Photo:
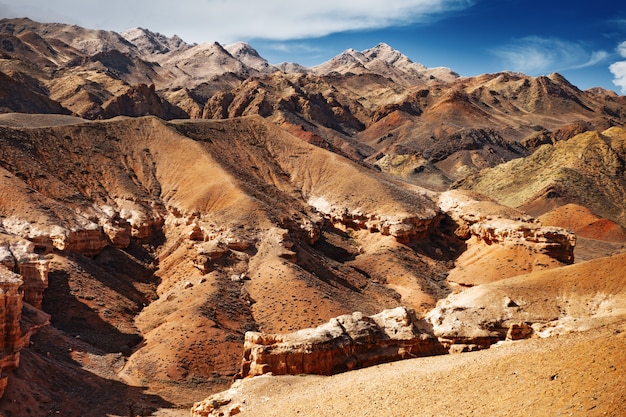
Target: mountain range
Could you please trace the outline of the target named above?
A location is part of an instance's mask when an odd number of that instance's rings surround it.
[[[451,395],[424,387],[423,409],[439,412],[459,399],[478,414],[499,415],[492,407],[508,391],[511,404],[500,405],[501,415],[525,415],[522,403],[530,393],[553,391],[568,398],[528,406],[538,416],[585,406],[586,415],[618,414],[625,394],[600,385],[626,379],[624,351],[614,349],[626,335],[622,270],[626,263],[626,97],[598,88],[581,91],[558,73],[536,77],[510,72],[464,77],[447,68],[427,68],[383,43],[361,52],[351,49],[313,68],[293,63],[271,64],[248,44],[190,43],[139,28],[120,33],[21,19],[0,19],[0,298],[1,302],[0,411],[8,416],[188,415],[191,405],[197,415],[268,415],[278,410],[316,416],[316,408],[301,409],[280,393],[302,386],[290,378],[247,377],[231,386],[233,379],[249,373],[243,357],[260,348],[256,372],[279,374],[289,368],[319,370],[343,355],[349,358],[332,369],[343,371],[417,355],[403,347],[396,353],[385,332],[398,332],[399,321],[433,345],[416,356],[436,355],[420,373],[422,380],[441,380]],[[329,379],[300,376],[304,391],[288,394],[300,398],[310,389],[327,409],[359,416],[355,398],[319,394],[359,385],[359,370]],[[478,402],[440,371],[442,366],[472,385],[495,376],[514,378]],[[397,377],[385,403],[395,416],[414,414],[404,399],[414,395]],[[402,305],[410,318],[390,319],[377,331],[371,324]],[[414,369],[395,362],[383,375],[411,375]],[[550,364],[549,372],[527,359],[531,350]],[[332,333],[350,321],[358,334]],[[295,341],[274,347],[267,341]]]

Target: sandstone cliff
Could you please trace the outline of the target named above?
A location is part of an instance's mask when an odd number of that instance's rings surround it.
[[[314,328],[283,335],[248,332],[245,339],[242,365],[239,377],[255,376],[270,373],[277,375],[318,374],[327,375],[405,358],[440,354],[446,351],[426,331],[426,326],[416,318],[414,311],[401,307],[391,310],[386,310],[378,314],[368,317],[358,312],[332,319],[327,324]]]
[[[558,227],[543,226],[535,219],[520,211],[505,206],[478,194],[461,190],[454,190],[441,193],[438,200],[441,208],[456,224],[455,235],[465,240],[466,249],[455,261],[455,268],[449,271],[446,281],[461,286],[472,286],[510,277],[528,272],[554,268],[573,263],[576,244],[576,235],[568,230]]]
[[[25,239],[2,232],[0,236],[0,371],[0,398],[2,398],[9,374],[18,368],[20,359],[20,352],[24,347],[28,347],[30,338],[40,327],[49,324],[49,316],[41,311],[44,290],[48,287],[48,261],[35,251],[35,244]]]
[[[13,236],[4,235],[0,235],[0,251],[3,254],[0,262],[10,270],[18,273],[21,278],[23,283],[20,289],[23,293],[23,300],[36,308],[40,309],[42,304],[43,294],[48,285],[48,261],[44,259],[41,255],[35,252],[35,245],[30,241]]]
[[[480,241],[484,242],[488,245],[505,243],[513,245],[525,245],[540,253],[544,253],[555,259],[564,263],[571,264],[574,260],[574,256],[573,252],[576,241],[576,236],[572,233],[562,228],[545,226],[545,228],[535,223],[518,221],[507,219],[494,219],[479,222],[472,225],[470,228],[471,233]]]
[[[18,368],[20,361],[20,351],[29,345],[31,336],[41,327],[49,324],[49,316],[38,309],[24,303],[24,291],[22,287],[23,281],[21,276],[0,265],[0,398],[2,398],[7,385],[9,374]]]

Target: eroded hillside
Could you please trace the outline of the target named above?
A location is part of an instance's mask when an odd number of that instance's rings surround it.
[[[2,231],[13,269],[27,261],[40,266],[38,274],[22,272],[24,281],[36,283],[34,300],[44,300],[38,307],[49,313],[53,329],[33,337],[33,347],[11,379],[28,381],[31,361],[44,360],[50,372],[67,361],[116,382],[149,388],[165,401],[184,403],[227,383],[237,370],[245,330],[281,332],[317,325],[337,315],[359,310],[371,313],[403,303],[423,312],[450,291],[444,277],[464,243],[439,225],[447,222],[429,192],[379,177],[376,172],[304,142],[258,117],[212,122],[179,122],[168,124],[152,117],[71,124],[73,119],[12,118],[13,127],[2,127]],[[30,396],[45,393],[49,407],[59,407],[76,394],[42,383],[33,385]],[[22,383],[9,384],[6,398],[13,398]],[[18,256],[18,243],[23,242],[25,256]],[[122,406],[105,402],[101,405],[117,410]],[[49,127],[21,127],[40,123]]]

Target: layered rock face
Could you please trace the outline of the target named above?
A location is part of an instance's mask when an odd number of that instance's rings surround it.
[[[0,264],[4,265],[8,270],[18,273],[22,280],[22,284],[20,289],[23,293],[24,301],[30,304],[36,308],[41,308],[43,293],[48,285],[48,262],[35,252],[35,245],[30,241],[11,236],[7,236],[5,240],[0,237]]]
[[[624,283],[626,279],[625,274],[615,273],[626,259],[626,253],[615,256],[567,266],[559,269],[546,270],[473,287],[440,300],[435,308],[425,315],[425,319],[432,325],[433,333],[451,353],[486,348],[501,340],[515,340],[531,337],[546,337],[590,328],[590,320],[607,318],[624,313]],[[594,272],[611,278],[604,281],[599,291],[592,279]]]
[[[255,376],[270,373],[277,375],[291,374],[295,375],[303,373],[327,375],[406,358],[441,354],[446,352],[435,338],[426,333],[424,323],[419,321],[412,310],[400,306],[369,317],[357,312],[332,319],[325,325],[284,335],[246,332],[244,348],[244,356],[239,377]]]
[[[575,234],[561,228],[555,227],[543,227],[535,223],[523,221],[506,219],[495,219],[482,221],[474,224],[470,227],[470,231],[480,240],[488,244],[501,243],[505,242],[515,244],[530,246],[535,250],[539,252],[544,253],[564,263],[570,264],[574,262],[574,249],[576,242],[576,238]]]
[[[576,235],[568,230],[559,227],[543,226],[533,218],[515,210],[486,199],[480,200],[478,196],[471,193],[458,190],[441,193],[439,200],[440,208],[450,216],[460,226],[455,233],[462,239],[473,237],[479,242],[488,245],[497,244],[523,246],[533,251],[545,254],[565,264],[570,264],[574,262],[574,248],[576,244]]]
[[[50,315],[30,305],[22,300],[22,291],[18,288],[17,293],[11,292],[9,297],[5,298],[6,302],[7,310],[9,314],[5,315],[5,330],[3,346],[0,346],[0,352],[3,352],[0,358],[0,369],[1,373],[0,386],[0,398],[2,398],[7,384],[7,377],[20,366],[21,355],[21,351],[29,346],[31,342],[31,337],[37,333],[41,328],[50,325]],[[17,321],[17,332],[12,324]],[[0,278],[0,285],[3,285],[2,278]]]
[[[19,289],[23,282],[17,274],[13,273],[4,267],[0,266],[0,370],[0,396],[1,398],[6,387],[8,374],[18,367],[19,362],[20,336],[20,320],[22,312],[22,293]]]
[[[425,238],[431,226],[437,222],[437,213],[430,201],[425,200],[413,213],[399,212],[391,214],[387,213],[367,212],[361,209],[347,207],[343,205],[329,202],[323,197],[313,197],[307,202],[319,212],[325,215],[332,223],[354,229],[366,229],[372,232],[379,232],[383,235],[394,237],[399,243],[407,243],[412,240]]]
[[[49,322],[49,316],[41,311],[43,293],[48,286],[48,261],[44,259],[34,251],[35,246],[32,242],[12,236],[0,236],[0,399],[3,395],[7,384],[8,375],[19,366],[20,350],[29,344],[31,335]]]

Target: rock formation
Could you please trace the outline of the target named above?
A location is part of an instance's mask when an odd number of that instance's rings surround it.
[[[19,241],[10,246],[12,254],[15,258],[16,269],[23,281],[22,288],[24,301],[30,304],[34,307],[40,309],[42,305],[43,294],[48,285],[48,262],[38,254],[34,252],[34,243],[20,239]]]
[[[573,263],[574,259],[573,252],[576,242],[576,235],[562,227],[543,226],[534,219],[524,213],[497,203],[480,195],[460,190],[454,190],[439,194],[439,202],[441,209],[445,212],[459,225],[456,234],[463,239],[468,239],[473,236],[477,241],[490,245],[494,244],[523,245],[537,252],[544,253],[564,263]]]
[[[43,258],[43,256],[35,251],[35,244],[28,240],[14,236],[0,234],[0,264],[4,265],[7,269],[16,273],[20,276],[23,282],[20,289],[23,294],[24,301],[36,308],[41,308],[43,293],[48,285],[48,261]]]
[[[520,211],[504,206],[475,193],[461,190],[442,192],[439,197],[440,208],[454,221],[456,229],[453,233],[465,242],[465,251],[455,260],[455,268],[448,272],[447,282],[464,286],[473,286],[533,271],[558,267],[574,262],[574,250],[576,246],[576,235],[566,229],[559,227],[543,226],[535,219]],[[498,268],[491,268],[492,264],[498,264]]]
[[[6,387],[8,375],[19,366],[20,354],[21,349],[28,346],[31,335],[44,325],[48,324],[49,316],[41,311],[44,290],[48,287],[48,261],[35,251],[35,244],[29,241],[15,236],[0,234],[0,399]]]
[[[393,236],[398,242],[407,243],[413,239],[421,239],[425,238],[432,224],[437,222],[438,213],[431,208],[426,201],[422,207],[415,209],[421,213],[365,213],[359,209],[351,209],[347,207],[331,203],[322,197],[313,197],[307,202],[319,212],[328,217],[331,222],[356,230],[365,229],[371,232],[379,232],[383,235],[388,236]]]
[[[424,324],[416,318],[414,311],[403,306],[368,317],[358,312],[333,318],[325,325],[284,335],[247,332],[244,344],[244,356],[239,377],[255,376],[270,373],[277,375],[295,375],[303,373],[310,374],[331,375],[336,373],[406,358],[441,354],[446,352],[431,335],[426,332]]]
[[[25,291],[22,286],[24,282],[21,276],[7,269],[4,265],[0,265],[0,399],[3,396],[9,374],[18,368],[20,360],[20,351],[29,345],[30,339],[33,333],[43,326],[49,324],[49,316],[38,309],[24,303]],[[37,294],[39,302],[42,294]]]
[[[19,363],[19,354],[21,338],[20,321],[22,313],[22,292],[19,290],[23,282],[17,274],[13,273],[4,267],[0,265],[0,356],[0,397],[2,396],[6,387],[8,376],[10,372],[16,369]]]
[[[441,300],[424,318],[433,326],[433,333],[451,353],[486,348],[499,341],[506,340],[516,340],[533,336],[544,337],[588,328],[590,318],[602,318],[622,314],[626,276],[622,274],[615,274],[615,270],[626,261],[626,254],[567,266],[557,270],[545,270],[472,287]],[[607,277],[600,293],[588,279],[592,271]]]
[[[574,262],[574,247],[576,243],[576,235],[562,228],[545,226],[543,227],[536,223],[507,219],[493,219],[475,223],[470,228],[471,233],[476,236],[479,241],[483,241],[488,245],[501,243],[505,243],[515,245],[524,245],[530,247],[537,252],[544,253],[564,263],[570,264]]]
[[[183,118],[187,118],[190,116],[182,110],[163,99],[156,93],[154,84],[148,86],[144,84],[132,87],[122,95],[118,95],[115,99],[105,105],[103,109],[103,118],[111,118],[119,115],[135,117],[149,115],[153,115],[166,120]]]

